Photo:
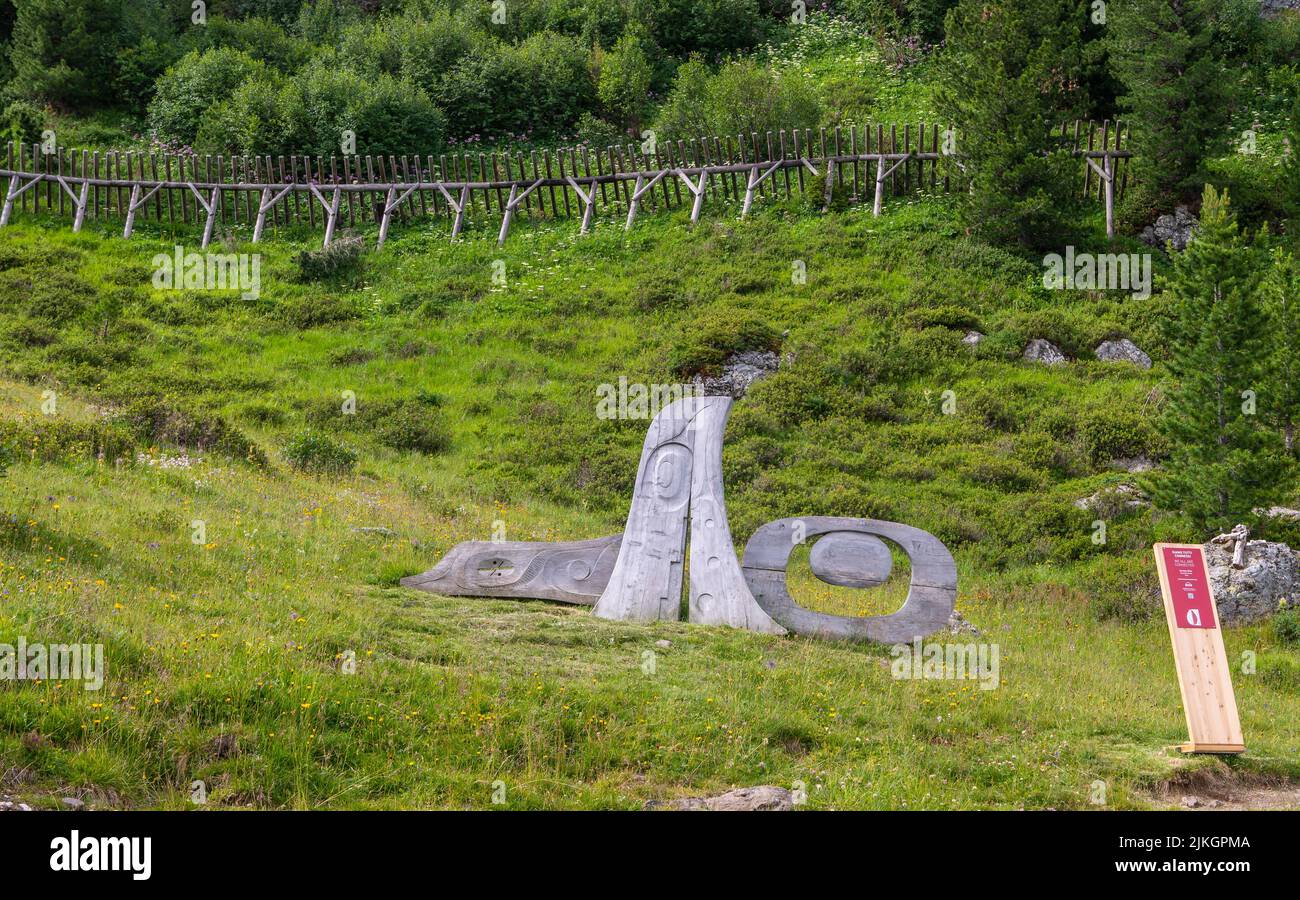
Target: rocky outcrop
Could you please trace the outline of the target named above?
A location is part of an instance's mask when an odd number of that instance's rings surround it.
[[[947,626],[948,633],[953,636],[959,636],[964,634],[968,634],[977,637],[982,635],[981,630],[968,621],[960,612],[954,609],[950,615]]]
[[[1191,241],[1199,224],[1197,218],[1184,206],[1178,206],[1173,214],[1159,216],[1154,223],[1143,230],[1141,238],[1145,243],[1164,249],[1168,246],[1177,251],[1183,251]]]
[[[1024,351],[1022,358],[1027,361],[1038,362],[1045,365],[1052,366],[1063,364],[1067,361],[1063,353],[1053,344],[1046,340],[1037,338],[1030,341]]]
[[[1130,340],[1125,338],[1115,341],[1105,341],[1098,345],[1094,352],[1098,360],[1106,362],[1128,362],[1144,369],[1150,369],[1152,365],[1151,358]]]
[[[1286,11],[1300,11],[1300,0],[1260,0],[1261,12],[1261,16],[1268,18],[1272,18]]]
[[[1079,509],[1091,511],[1095,509],[1112,510],[1123,508],[1136,508],[1149,505],[1149,501],[1141,490],[1132,484],[1123,483],[1113,487],[1104,488],[1089,496],[1075,501],[1074,505]]]
[[[1204,546],[1211,584],[1221,620],[1225,625],[1246,624],[1266,618],[1277,612],[1283,601],[1292,602],[1300,601],[1300,558],[1287,544],[1250,539],[1246,544],[1244,567],[1236,568],[1232,566],[1233,546],[1209,542]]]
[[[985,336],[977,331],[971,330],[966,332],[962,339],[962,343],[973,349],[978,346]]]
[[[699,810],[720,811],[786,811],[795,809],[794,796],[788,789],[772,786],[758,786],[736,789],[714,797],[704,798],[687,798],[671,801],[651,801],[646,804],[647,809]]]
[[[1279,506],[1275,506],[1267,508],[1256,508],[1252,511],[1258,516],[1285,521],[1293,521],[1300,520],[1300,510],[1292,508]]]
[[[735,354],[725,362],[721,373],[716,376],[696,377],[695,384],[699,385],[706,396],[729,396],[735,398],[741,398],[753,383],[777,371],[781,363],[780,357],[773,351],[746,351]]]

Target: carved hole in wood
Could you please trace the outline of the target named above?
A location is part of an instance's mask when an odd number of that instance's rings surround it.
[[[794,633],[822,638],[902,643],[927,636],[945,626],[955,605],[956,571],[951,555],[939,540],[923,530],[902,524],[877,520],[833,517],[808,517],[777,520],[760,527],[748,541],[742,563],[743,574],[758,604],[774,620]],[[874,582],[883,575],[880,552],[889,553],[880,536],[901,545],[911,561],[912,572],[908,598],[897,612],[882,616],[850,617],[817,612],[799,606],[789,594],[786,575],[796,533],[808,538],[826,535],[835,539],[818,555],[814,574],[830,583]],[[855,554],[857,561],[846,561]]]

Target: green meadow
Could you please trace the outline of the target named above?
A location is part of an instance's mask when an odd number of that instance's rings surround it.
[[[1115,461],[1168,453],[1154,425],[1166,382],[1160,259],[1153,296],[1043,289],[1041,265],[973,241],[955,226],[949,199],[893,201],[878,220],[866,208],[821,214],[771,201],[742,223],[734,206],[712,202],[694,229],[682,213],[645,213],[629,233],[613,215],[582,237],[573,222],[520,222],[502,249],[486,216],[453,244],[445,220],[395,226],[387,243],[323,276],[298,256],[319,246],[319,232],[280,233],[255,246],[245,228],[223,235],[212,251],[261,254],[259,292],[155,289],[153,256],[198,248],[197,231],[144,223],[124,242],[119,223],[91,221],[75,236],[66,222],[20,214],[0,234],[0,435],[11,461],[0,486],[0,641],[103,644],[107,679],[99,692],[72,681],[0,682],[0,794],[49,808],[74,795],[93,808],[617,808],[763,783],[804,788],[809,809],[1094,808],[1100,780],[1108,809],[1158,806],[1169,787],[1200,775],[1252,786],[1300,779],[1300,655],[1263,626],[1225,631],[1248,753],[1235,759],[1183,758],[1176,748],[1187,736],[1149,545],[1195,537],[1186,520],[1112,499],[1084,511],[1074,501],[1132,479]],[[784,364],[734,405],[722,463],[736,549],[765,521],[796,515],[863,516],[903,522],[931,531],[953,550],[960,576],[957,607],[983,634],[933,639],[998,645],[999,684],[892,678],[890,649],[671,623],[613,623],[561,603],[444,597],[399,587],[463,539],[577,540],[621,531],[647,421],[598,418],[600,384],[679,384],[749,348],[778,351]],[[906,590],[905,558],[889,585],[870,592],[836,588],[813,579],[803,551],[792,568],[791,593],[809,608],[861,615],[896,609]],[[1093,358],[1097,342],[1129,337],[1156,360],[1150,372]],[[1028,339],[1051,339],[1072,361],[1052,369],[1019,359]],[[1275,502],[1295,506],[1297,485],[1285,484]],[[961,342],[969,329],[986,335],[975,349]]]

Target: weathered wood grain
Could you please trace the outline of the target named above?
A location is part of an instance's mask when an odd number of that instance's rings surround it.
[[[474,541],[459,543],[429,571],[399,580],[401,585],[444,595],[545,599],[592,606],[609,581],[622,537],[614,535],[591,540],[570,542]]]
[[[675,401],[659,413],[651,423],[644,442],[624,537],[611,580],[594,608],[595,615],[611,619],[640,621],[679,620],[690,497],[694,464],[694,430],[691,426],[703,402],[691,397]]]
[[[756,602],[741,571],[733,545],[726,512],[721,464],[723,437],[732,402],[730,397],[709,397],[698,401],[699,410],[692,425],[693,432],[694,464],[691,478],[690,521],[689,620],[700,624],[721,625],[774,634],[787,633]]]
[[[840,586],[863,588],[879,586],[888,580],[892,567],[892,554],[883,541],[873,535],[853,532],[832,532],[820,538],[812,547],[809,558],[809,565],[814,575],[824,582]]]

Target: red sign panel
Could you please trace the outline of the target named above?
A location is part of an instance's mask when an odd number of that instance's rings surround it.
[[[1176,628],[1216,628],[1216,621],[1209,590],[1203,552],[1200,548],[1182,548],[1164,547],[1163,553],[1176,620]]]

